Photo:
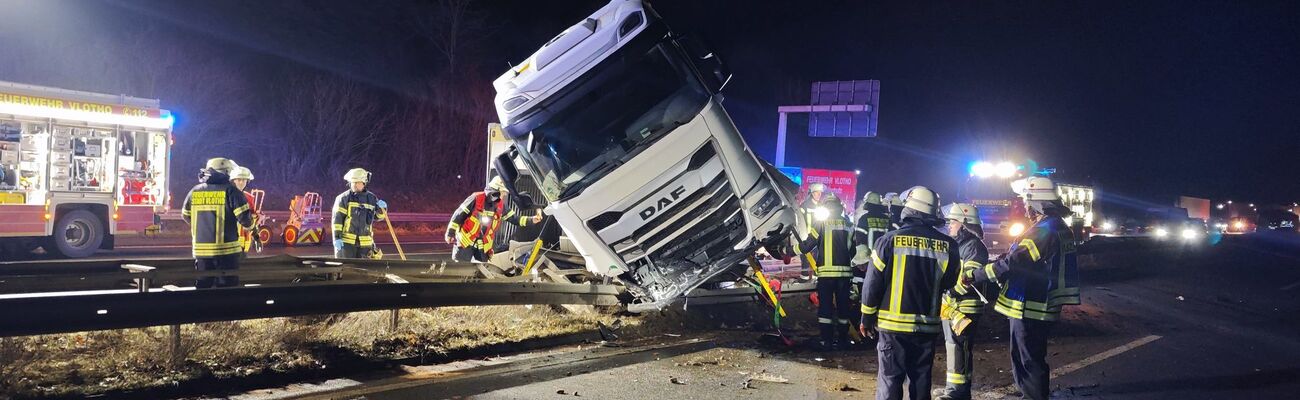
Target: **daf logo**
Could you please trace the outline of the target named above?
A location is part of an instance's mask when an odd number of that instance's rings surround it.
[[[686,192],[684,186],[679,186],[671,192],[668,196],[658,199],[656,203],[639,212],[639,214],[643,221],[648,220],[659,212],[670,206],[681,197],[682,194]]]

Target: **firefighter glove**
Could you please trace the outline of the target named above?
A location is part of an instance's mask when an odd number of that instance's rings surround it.
[[[342,252],[343,246],[343,240],[341,239],[334,239],[333,243],[333,247],[336,253]]]

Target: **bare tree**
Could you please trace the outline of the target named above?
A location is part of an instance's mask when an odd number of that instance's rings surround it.
[[[348,168],[362,165],[370,161],[377,143],[391,128],[395,113],[382,103],[374,91],[355,82],[317,74],[293,74],[288,79],[277,107],[280,111],[283,131],[276,134],[280,137],[275,146],[266,147],[272,152],[266,156],[278,158],[273,163],[279,176],[287,181],[317,182],[322,175],[339,176]]]

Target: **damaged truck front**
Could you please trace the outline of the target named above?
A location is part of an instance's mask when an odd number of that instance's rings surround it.
[[[557,221],[593,273],[618,278],[637,299],[631,310],[660,308],[711,279],[736,279],[744,273],[744,261],[761,247],[776,253],[799,225],[788,181],[749,150],[721,103],[721,90],[731,77],[717,57],[693,39],[674,33],[649,6],[638,0],[615,0],[547,42],[543,47],[495,80],[495,103],[504,133],[513,145],[496,162],[499,172],[510,180],[519,175],[514,166],[523,165],[549,203],[545,211]]]

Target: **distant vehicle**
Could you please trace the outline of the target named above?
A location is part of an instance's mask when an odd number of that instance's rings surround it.
[[[41,247],[48,253],[67,258],[87,257],[102,249],[113,249],[115,236],[155,231],[169,203],[168,187],[172,120],[169,111],[160,109],[159,100],[69,90],[0,81],[0,172],[0,252],[26,252]]]
[[[1300,227],[1300,219],[1297,215],[1285,210],[1268,209],[1268,210],[1260,210],[1257,222],[1258,227],[1272,231],[1287,232],[1296,232],[1298,227]]]
[[[512,144],[493,161],[497,172],[512,186],[523,170],[533,177],[551,215],[580,254],[592,274],[619,279],[637,300],[629,310],[657,309],[714,278],[736,279],[744,272],[743,261],[761,248],[778,255],[792,233],[803,228],[794,206],[794,184],[751,152],[721,103],[720,93],[731,76],[714,53],[697,41],[672,31],[655,11],[639,0],[615,0],[566,30],[495,80],[495,103],[504,136]]]
[[[1204,220],[1188,217],[1186,209],[1179,207],[1149,208],[1147,215],[1147,223],[1142,234],[1152,237],[1158,240],[1177,240],[1187,242],[1197,242],[1205,239],[1209,232]]]

